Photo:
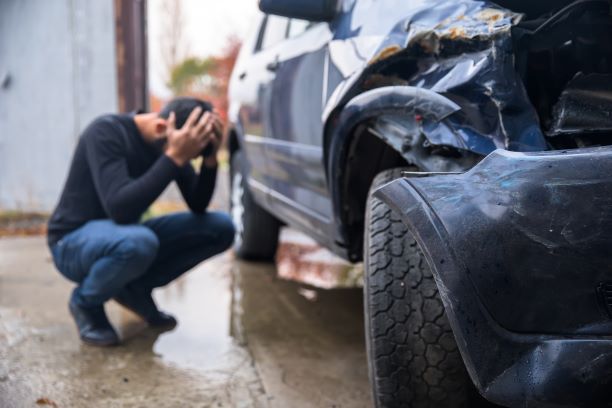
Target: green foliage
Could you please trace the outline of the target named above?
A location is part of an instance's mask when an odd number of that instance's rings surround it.
[[[171,74],[170,81],[168,85],[175,95],[180,95],[189,92],[196,91],[209,85],[209,83],[214,81],[213,72],[216,68],[217,64],[215,58],[206,58],[202,59],[195,57],[190,57],[181,62],[172,69]]]

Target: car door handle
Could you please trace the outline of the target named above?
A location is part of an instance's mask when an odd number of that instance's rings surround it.
[[[273,72],[277,71],[280,65],[280,61],[279,61],[278,57],[273,61],[271,62],[266,65],[266,69],[271,72]]]

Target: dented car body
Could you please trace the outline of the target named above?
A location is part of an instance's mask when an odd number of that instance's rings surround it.
[[[612,241],[612,148],[603,147],[539,153],[520,153],[497,150],[465,174],[400,179],[381,188],[377,194],[400,213],[418,241],[434,272],[447,313],[471,377],[490,401],[513,406],[588,406],[608,406],[612,396],[612,261],[609,248]]]
[[[399,166],[410,167],[404,177],[381,188],[377,196],[400,213],[421,247],[431,267],[468,372],[482,395],[494,402],[511,406],[603,406],[612,399],[612,284],[612,271],[606,249],[612,242],[612,164],[612,74],[612,21],[610,0],[544,1],[344,0],[324,22],[285,19],[284,37],[268,44],[269,33],[283,30],[280,16],[262,15],[258,31],[245,43],[232,78],[230,90],[230,151],[245,151],[248,184],[256,202],[282,222],[302,230],[344,258],[354,261],[362,260],[366,202],[371,182],[381,170]],[[282,10],[275,14],[296,17]]]

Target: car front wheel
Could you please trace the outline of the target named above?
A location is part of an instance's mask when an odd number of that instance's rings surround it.
[[[401,176],[402,169],[392,169],[380,173],[373,182],[368,197],[366,213],[366,229],[364,246],[365,268],[364,299],[366,319],[366,339],[370,377],[376,407],[401,407],[424,408],[465,407],[472,406],[469,400],[474,391],[460,355],[431,271],[417,243],[397,214],[384,203],[373,196],[373,192],[379,187]]]

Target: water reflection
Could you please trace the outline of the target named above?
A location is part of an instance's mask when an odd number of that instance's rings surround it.
[[[219,367],[227,363],[227,355],[233,351],[234,346],[229,328],[230,324],[231,283],[229,254],[212,260],[191,272],[184,278],[156,293],[156,300],[163,308],[178,318],[180,323],[175,330],[161,335],[154,347],[154,352],[168,360],[186,367],[201,369],[207,369]]]
[[[363,326],[362,292],[360,288],[346,288],[359,282],[360,276],[352,267],[327,254],[317,255],[320,249],[309,242],[297,240],[298,235],[284,234],[279,253],[279,266],[265,263],[250,263],[237,260],[229,253],[206,262],[173,284],[155,294],[160,307],[178,316],[179,324],[175,330],[160,335],[152,346],[153,352],[166,364],[200,371],[229,373],[243,365],[246,360],[254,359],[267,393],[275,395],[277,401],[311,401],[305,406],[326,406],[336,402],[343,406],[368,406],[369,401]]]
[[[321,289],[302,283],[279,278],[273,265],[235,261],[232,272],[234,293],[232,331],[249,349],[260,373],[268,395],[273,396],[277,406],[305,406],[312,407],[329,406],[370,407],[370,401],[363,329],[363,313],[362,292],[361,288],[347,288]]]
[[[230,362],[230,356],[245,339],[241,321],[243,317],[242,302],[246,292],[251,296],[264,299],[270,296],[270,290],[276,290],[288,313],[298,318],[303,314],[291,303],[298,298],[312,302],[320,301],[320,292],[317,288],[329,289],[360,286],[362,275],[361,267],[349,264],[323,249],[304,235],[285,229],[282,235],[277,258],[277,265],[248,263],[235,260],[233,254],[227,253],[205,262],[169,286],[158,290],[153,294],[162,309],[178,317],[180,323],[173,331],[160,334],[153,346],[153,352],[167,362],[189,368],[205,370],[222,368]],[[121,320],[121,335],[125,340],[137,336],[145,330],[145,325],[124,309],[115,318]],[[276,276],[301,283],[291,285],[273,284]],[[268,287],[261,287],[257,280],[269,281]],[[256,307],[266,311],[267,307],[262,301]],[[257,310],[250,311],[258,316]],[[243,275],[248,275],[248,280],[244,279]]]
[[[8,255],[0,268],[3,288],[0,307],[0,406],[21,406],[45,397],[61,406],[177,407],[182,406],[266,407],[271,406],[369,406],[368,387],[363,329],[362,294],[359,288],[320,289],[303,283],[279,279],[274,265],[239,262],[228,253],[204,263],[181,279],[154,294],[161,308],[178,316],[179,324],[173,331],[162,333],[153,331],[134,315],[111,301],[107,308],[110,319],[124,340],[120,347],[100,348],[83,345],[76,334],[74,325],[66,310],[66,302],[73,286],[53,271],[42,238],[0,242],[0,253]],[[21,268],[24,251],[29,262],[27,271]],[[33,301],[31,295],[44,289],[45,295]]]
[[[312,240],[304,235],[293,230],[283,229],[281,236],[281,240],[276,257],[277,271],[280,278],[302,282],[317,287],[327,289],[345,287],[361,287],[363,278],[363,264],[353,265],[336,256],[327,250],[319,246]]]

